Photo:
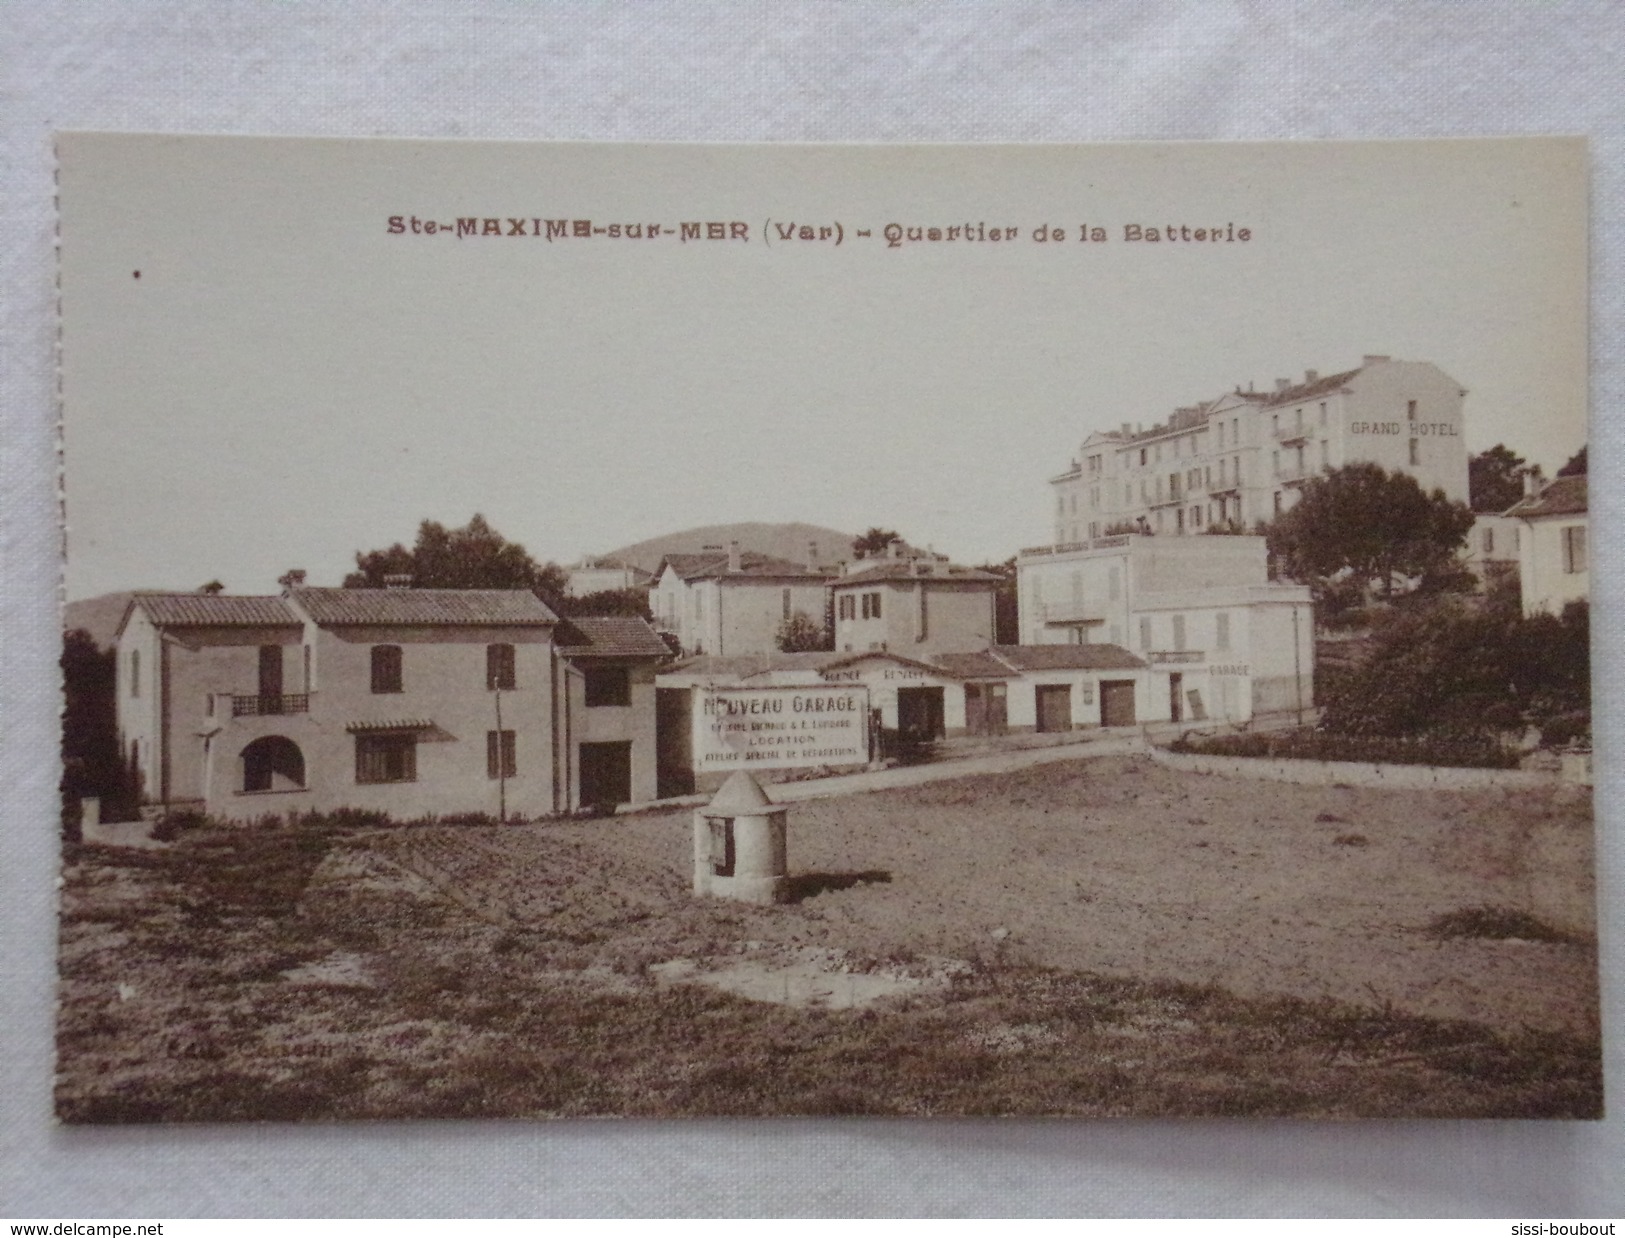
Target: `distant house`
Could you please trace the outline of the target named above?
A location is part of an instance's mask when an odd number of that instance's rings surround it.
[[[1482,585],[1501,573],[1514,573],[1518,572],[1521,521],[1504,513],[1480,513],[1476,515],[1461,556],[1463,564],[1478,577]]]
[[[1307,587],[1270,582],[1264,538],[1251,536],[1153,537],[1125,534],[1074,544],[1025,548],[1017,558],[1019,625],[1023,645],[1100,644],[1125,648],[1167,675],[1173,718],[1249,719],[1258,713],[1305,709],[1313,700],[1314,634],[1311,594]]]
[[[730,656],[774,652],[779,625],[799,611],[818,624],[824,623],[827,585],[836,575],[835,569],[818,565],[814,546],[801,564],[742,550],[735,541],[727,549],[665,555],[657,572],[649,603],[658,628],[674,635],[684,653]]]
[[[565,624],[531,593],[517,590],[334,589],[295,587],[278,596],[136,594],[119,628],[117,713],[123,750],[148,805],[196,808],[228,821],[345,808],[381,811],[397,818],[468,813],[527,818],[654,796],[652,673],[667,651],[655,632],[639,619],[582,619]]]
[[[1523,528],[1519,540],[1519,574],[1524,615],[1560,612],[1568,602],[1589,599],[1588,514],[1587,477],[1583,474],[1558,478],[1508,509],[1504,516],[1518,520]]]
[[[854,562],[847,573],[831,583],[835,613],[834,648],[843,652],[887,650],[919,658],[940,652],[966,652],[984,648],[995,640],[995,596],[1002,579],[992,573],[949,563],[934,555],[907,557],[896,542],[889,558]]]
[[[570,567],[567,591],[570,596],[580,597],[599,592],[649,588],[653,580],[652,573],[633,565],[611,557],[589,557]]]

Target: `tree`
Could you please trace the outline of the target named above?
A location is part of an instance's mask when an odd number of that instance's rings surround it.
[[[482,515],[476,514],[464,528],[451,529],[427,519],[419,527],[416,542],[410,550],[398,542],[387,549],[356,553],[357,571],[348,575],[343,582],[345,588],[384,588],[390,576],[406,576],[416,588],[529,589],[549,605],[558,605],[568,583],[568,572],[554,563],[538,564],[520,544],[507,541],[489,525]]]
[[[1560,615],[1522,616],[1514,595],[1504,592],[1487,598],[1443,597],[1381,615],[1363,663],[1327,694],[1321,724],[1327,730],[1356,735],[1467,737],[1585,715],[1589,712],[1589,613],[1585,602],[1572,604]]]
[[[77,837],[78,822],[77,803],[84,796],[101,797],[104,820],[134,819],[138,792],[120,751],[116,717],[116,657],[114,649],[101,649],[87,630],[76,629],[65,634],[60,666],[63,673],[65,704],[62,716],[63,798],[63,821],[70,837]]]
[[[1557,477],[1565,477],[1579,475],[1585,475],[1587,471],[1587,446],[1583,445],[1580,450],[1558,470]]]
[[[1525,476],[1539,476],[1539,466],[1530,467],[1526,460],[1502,444],[1498,444],[1469,458],[1469,486],[1470,506],[1474,512],[1501,513],[1519,501],[1524,494]]]
[[[833,633],[802,611],[796,611],[779,625],[775,637],[775,644],[782,653],[828,651],[833,649]]]
[[[1016,559],[1012,557],[1001,563],[979,565],[977,569],[999,577],[1000,581],[994,592],[995,620],[993,637],[996,644],[1019,644],[1019,626]]]
[[[1474,521],[1468,505],[1448,499],[1440,489],[1428,495],[1408,473],[1389,474],[1375,463],[1357,463],[1324,473],[1305,484],[1299,502],[1264,528],[1269,550],[1282,575],[1319,588],[1347,575],[1380,587],[1385,597],[1392,598],[1396,581],[1404,577],[1435,580],[1448,575]]]
[[[871,527],[863,534],[852,542],[852,553],[856,559],[882,557],[887,554],[891,542],[899,539],[899,534],[893,530]]]

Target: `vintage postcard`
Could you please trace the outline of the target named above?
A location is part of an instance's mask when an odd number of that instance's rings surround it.
[[[69,133],[59,136],[62,413],[67,536],[58,1115],[66,1122],[824,1114],[1596,1118],[1603,1110],[1591,795],[1586,444],[1586,147],[1579,139],[980,147],[523,144]]]

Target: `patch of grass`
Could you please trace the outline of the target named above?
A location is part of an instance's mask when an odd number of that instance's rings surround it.
[[[1519,940],[1565,944],[1577,943],[1577,937],[1553,927],[1524,911],[1505,907],[1482,905],[1446,913],[1429,922],[1424,931],[1428,936],[1438,940],[1469,938],[1493,940]]]

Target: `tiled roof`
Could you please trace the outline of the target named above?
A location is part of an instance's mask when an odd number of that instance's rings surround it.
[[[661,658],[669,656],[670,649],[648,622],[637,616],[575,616],[562,620],[556,638],[562,652],[570,656],[637,658]]]
[[[833,663],[850,659],[856,655],[827,651],[806,651],[792,653],[776,652],[765,654],[728,656],[696,655],[684,659],[664,669],[665,671],[693,675],[725,677],[746,677],[771,671],[800,670],[820,670]]]
[[[1011,672],[1011,668],[987,652],[943,653],[934,655],[933,661],[944,670],[957,677],[965,679],[988,678],[1007,678]]]
[[[131,607],[139,606],[155,625],[170,627],[195,626],[268,626],[299,627],[301,622],[280,597],[190,593],[138,593],[132,597]]]
[[[1522,499],[1506,511],[1505,515],[1526,519],[1554,516],[1584,514],[1587,510],[1587,476],[1581,475],[1557,478],[1536,494]]]
[[[685,580],[706,579],[722,579],[735,580],[743,577],[827,579],[834,575],[833,569],[819,566],[809,567],[805,564],[751,552],[743,552],[740,557],[740,571],[730,571],[728,555],[713,557],[707,562],[681,574]]]
[[[910,560],[887,560],[878,561],[875,566],[856,570],[832,582],[836,588],[894,580],[916,580],[962,582],[999,582],[1002,578],[994,574],[976,569],[937,562],[924,562],[918,570]]]
[[[525,590],[387,589],[302,588],[292,591],[291,597],[318,625],[543,626],[557,623],[557,616],[533,594]]]
[[[1055,644],[1051,645],[1000,645],[991,647],[989,653],[1012,669],[1023,671],[1114,669],[1135,669],[1147,666],[1144,661],[1120,646],[1109,644]]]
[[[1287,387],[1281,391],[1265,393],[1264,404],[1269,405],[1280,405],[1308,400],[1335,391],[1360,372],[1363,366],[1340,373],[1318,378],[1314,381]]]

